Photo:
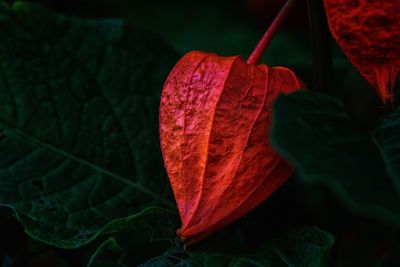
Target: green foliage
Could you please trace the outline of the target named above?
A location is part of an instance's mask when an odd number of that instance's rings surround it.
[[[104,242],[98,249],[93,256],[88,265],[88,267],[124,267],[125,265],[119,261],[121,258],[123,253],[123,249],[119,246],[114,238],[110,238]]]
[[[181,266],[211,266],[220,267],[229,266],[233,267],[256,266],[277,267],[281,266],[312,267],[326,267],[329,254],[334,242],[333,237],[328,233],[317,228],[309,227],[302,227],[291,231],[278,238],[273,240],[250,252],[243,252],[245,249],[238,253],[223,253],[204,248],[189,248],[186,255],[175,249],[171,249],[163,255],[139,266],[144,267],[156,266],[158,267]]]
[[[256,266],[277,267],[281,266],[312,267],[320,267],[327,266],[329,254],[334,243],[334,239],[330,234],[315,227],[302,227],[293,230],[251,251],[248,251],[247,247],[236,248],[236,250],[226,249],[229,243],[226,239],[221,238],[217,241],[224,245],[217,247],[213,246],[209,243],[215,242],[215,239],[190,248],[185,251],[181,248],[176,246],[172,246],[164,253],[160,256],[154,258],[138,266],[145,267],[194,266],[211,266],[219,267],[230,266],[234,267],[245,266]],[[91,262],[98,262],[104,258],[104,254],[112,252],[119,252],[114,257],[107,257],[107,261],[112,258],[115,266],[121,263],[121,249],[120,244],[116,243],[114,239],[109,239],[99,247],[97,251],[93,256]],[[138,241],[132,238],[129,243],[125,244],[124,248],[128,249]],[[124,258],[129,258],[130,253],[125,253]],[[90,267],[102,266],[104,265],[90,265]],[[139,230],[131,228],[135,233]]]
[[[375,129],[372,135],[374,141],[377,146],[385,165],[386,170],[395,185],[400,195],[400,128],[400,110],[397,110],[390,114],[381,121]]]
[[[0,3],[0,117],[0,204],[12,208],[30,236],[56,246],[68,248],[78,247],[86,243],[111,220],[141,212],[143,208],[156,204],[171,205],[169,187],[163,170],[158,138],[158,111],[159,97],[163,81],[178,57],[174,50],[152,34],[135,29],[118,20],[87,21],[53,14],[31,4],[17,2],[12,5]]]
[[[361,214],[372,216],[381,221],[393,224],[400,225],[400,196],[396,188],[394,167],[397,156],[394,152],[398,146],[397,128],[392,128],[399,123],[398,115],[392,115],[374,130],[372,137],[370,132],[362,129],[353,118],[347,115],[342,104],[334,98],[324,95],[302,91],[279,97],[275,103],[272,136],[272,142],[281,155],[290,161],[295,167],[301,179],[307,183],[322,184],[330,187],[348,207]]]

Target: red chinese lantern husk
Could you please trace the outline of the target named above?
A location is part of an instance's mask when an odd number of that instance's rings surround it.
[[[358,68],[360,72],[372,85],[376,89],[379,96],[384,102],[393,102],[394,88],[400,69],[400,0],[324,0],[329,26],[332,33],[337,42],[351,62]]]
[[[303,87],[302,83],[291,70],[283,67],[268,67],[264,65],[247,64],[240,56],[224,57],[209,53],[195,51],[187,54],[176,64],[165,83],[162,95],[160,111],[160,131],[161,145],[165,164],[173,190],[183,225],[178,231],[180,238],[187,244],[198,242],[248,212],[269,196],[284,183],[292,172],[291,167],[275,153],[270,144],[268,138],[271,121],[272,103],[280,93],[290,93]]]

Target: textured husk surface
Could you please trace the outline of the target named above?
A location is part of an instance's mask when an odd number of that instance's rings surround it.
[[[209,53],[195,51],[187,54],[178,62],[171,72],[164,86],[160,109],[160,134],[162,150],[165,164],[178,207],[183,226],[177,232],[185,243],[190,244],[205,238],[226,225],[242,216],[263,201],[285,182],[292,172],[291,167],[275,153],[270,144],[268,137],[271,121],[272,103],[280,93],[289,93],[303,87],[301,82],[290,69],[279,67],[270,68],[265,65],[247,65],[240,56],[224,57]]]
[[[400,69],[400,0],[324,0],[329,26],[332,33],[337,42],[346,55],[354,65],[358,68],[360,72],[372,85],[377,91],[381,99],[385,102],[392,101],[394,88]]]

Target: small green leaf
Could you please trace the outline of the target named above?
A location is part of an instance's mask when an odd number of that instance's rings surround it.
[[[119,235],[125,233],[141,231],[148,228],[151,232],[151,241],[159,240],[163,239],[172,242],[171,238],[175,237],[175,232],[177,228],[179,223],[178,214],[174,212],[161,208],[157,207],[145,208],[142,212],[137,214],[128,216],[123,218],[119,218],[112,221],[102,228],[90,241],[92,241],[96,238],[100,236],[109,235],[114,236]]]
[[[178,214],[161,208],[154,207],[146,209],[139,214],[117,219],[107,225],[90,240],[105,238],[111,238],[114,243],[106,245],[109,247],[119,247],[123,248],[123,254],[122,252],[116,257],[105,257],[98,252],[104,250],[101,245],[92,257],[91,262],[98,262],[98,258],[111,264],[113,261],[116,266],[123,263],[128,266],[136,266],[137,261],[144,260],[157,255],[175,243],[176,235],[175,233],[179,223],[179,218]],[[162,245],[158,249],[157,245]]]
[[[110,238],[107,240],[102,244],[100,246],[96,251],[92,257],[88,265],[88,267],[122,267],[127,266],[120,262],[120,260],[123,254],[123,249],[119,246],[114,238]]]
[[[334,239],[330,234],[315,227],[302,227],[291,231],[255,250],[250,252],[243,252],[238,254],[207,250],[203,245],[199,248],[189,249],[186,256],[176,248],[172,248],[163,255],[153,259],[139,266],[141,267],[152,267],[191,266],[195,267],[199,266],[232,267],[258,266],[263,267],[284,267],[288,266],[305,267],[322,267],[326,266],[331,248],[334,243]]]
[[[143,208],[156,204],[172,205],[170,190],[163,168],[158,138],[158,106],[162,85],[170,69],[178,58],[176,52],[153,34],[135,29],[118,20],[84,20],[53,14],[34,5],[16,1],[13,5],[0,2],[0,100],[0,204],[12,208],[28,233],[34,238],[59,247],[72,248],[85,244],[108,223],[114,219],[141,212]]]
[[[369,132],[364,131],[358,127],[356,122],[347,115],[342,104],[333,98],[320,94],[316,94],[303,91],[280,96],[275,103],[273,116],[272,141],[274,146],[280,154],[294,165],[301,179],[305,182],[326,185],[330,187],[348,207],[359,213],[374,217],[380,220],[400,225],[400,196],[388,174],[385,170],[385,164],[378,149],[373,141]]]

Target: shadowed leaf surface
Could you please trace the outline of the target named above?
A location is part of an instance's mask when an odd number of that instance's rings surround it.
[[[156,203],[168,205],[169,188],[163,172],[157,131],[159,98],[163,81],[177,57],[173,49],[151,34],[134,29],[117,20],[90,21],[55,15],[30,4],[19,2],[9,5],[3,2],[0,6],[0,116],[0,204],[13,208],[28,233],[35,238],[60,247],[77,247],[87,242],[98,231],[111,220],[140,212],[143,208]]]
[[[327,185],[353,210],[376,218],[380,220],[400,225],[400,197],[385,168],[385,164],[378,148],[371,138],[371,133],[362,130],[353,119],[347,115],[342,104],[333,98],[323,95],[303,91],[296,93],[279,97],[275,103],[272,136],[274,146],[282,156],[291,162],[295,167],[302,180],[306,182]],[[383,129],[378,130],[381,134]]]

